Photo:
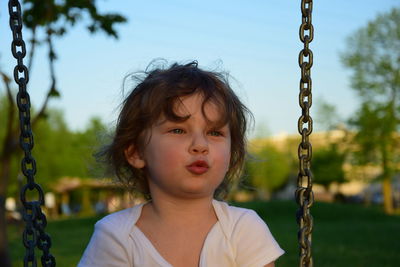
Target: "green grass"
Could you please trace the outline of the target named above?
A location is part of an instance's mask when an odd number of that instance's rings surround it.
[[[55,256],[57,265],[59,267],[69,267],[76,266],[88,242],[93,231],[94,223],[101,218],[99,217],[92,217],[88,218],[75,218],[62,220],[52,221],[49,222],[46,228],[46,232],[51,235],[52,245],[50,252]],[[25,251],[22,243],[22,237],[23,225],[21,226],[11,226],[9,230],[10,248],[13,265],[15,267],[23,266],[22,262]],[[41,266],[40,259],[38,257],[38,266]],[[40,255],[40,251],[36,250],[36,255]]]
[[[387,216],[379,209],[375,207],[366,207],[355,205],[316,203],[311,210],[314,219],[313,242],[313,253],[314,265],[326,267],[335,266],[350,266],[354,267],[363,266],[399,266],[400,260],[400,216]],[[295,219],[296,204],[291,202],[272,201],[267,203],[261,202],[240,203],[238,205],[256,210],[260,216],[266,220],[273,234],[286,253],[277,261],[276,266],[298,266],[297,225]],[[57,266],[62,267],[76,266],[93,230],[93,225],[100,217],[92,218],[77,218],[50,222],[46,230],[52,236],[53,246],[50,251],[56,256]],[[9,233],[11,250],[14,266],[22,266],[21,261],[23,257],[24,250],[20,240],[22,227],[10,226]]]
[[[373,207],[367,208],[359,205],[341,204],[317,203],[310,209],[314,219],[313,240],[313,254],[314,266],[328,267],[333,266],[350,266],[354,267],[363,266],[399,266],[400,260],[400,216],[386,216],[379,208]],[[298,227],[295,221],[294,211],[298,209],[295,203],[283,202],[270,202],[266,204],[259,202],[257,203],[246,203],[241,206],[255,209],[267,222],[273,234],[281,246],[286,252],[277,262],[276,266],[298,266],[298,254],[297,235]]]

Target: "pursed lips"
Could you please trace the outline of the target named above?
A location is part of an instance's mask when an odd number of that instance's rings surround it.
[[[190,164],[185,167],[189,170],[188,171],[194,174],[199,175],[204,173],[208,171],[209,167],[208,163],[205,161],[201,160],[197,160]]]

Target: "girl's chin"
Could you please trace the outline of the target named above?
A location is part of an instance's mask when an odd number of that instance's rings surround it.
[[[191,199],[202,198],[212,198],[214,194],[215,189],[213,190],[208,188],[192,186],[190,187],[183,188],[185,189],[181,191],[181,195],[187,198],[193,198]]]

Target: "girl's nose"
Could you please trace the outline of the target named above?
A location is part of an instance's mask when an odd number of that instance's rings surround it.
[[[193,138],[192,143],[189,149],[189,152],[195,154],[207,154],[209,150],[208,145],[207,139],[201,134],[197,135],[196,134]]]

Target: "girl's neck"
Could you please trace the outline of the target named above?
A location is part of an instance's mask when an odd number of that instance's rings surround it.
[[[199,222],[199,220],[211,219],[217,219],[214,210],[212,203],[212,198],[190,199],[164,199],[160,200],[155,198],[147,204],[147,212],[149,216],[158,221],[164,223],[170,223],[175,225],[179,224],[184,225],[191,224],[194,222]]]

